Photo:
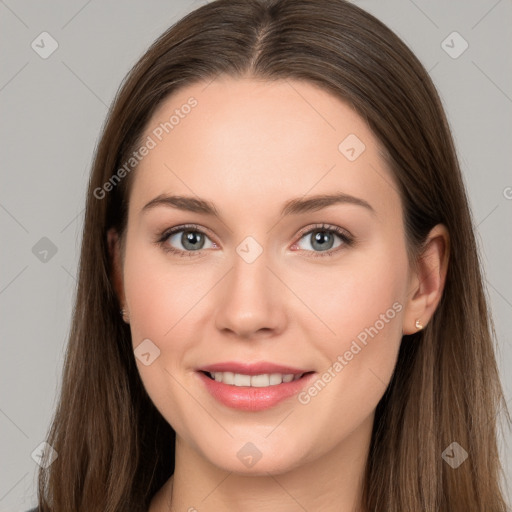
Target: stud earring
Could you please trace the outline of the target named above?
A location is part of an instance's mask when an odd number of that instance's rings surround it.
[[[415,326],[418,330],[422,330],[423,328],[423,326],[419,319],[417,321],[416,319]]]
[[[129,319],[125,309],[123,307],[120,311],[120,313],[122,316],[123,320],[127,323],[128,323],[128,319]]]

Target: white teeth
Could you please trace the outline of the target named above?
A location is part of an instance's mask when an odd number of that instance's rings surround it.
[[[276,385],[283,383],[286,383],[297,380],[302,377],[303,374],[285,374],[275,373],[271,374],[249,375],[241,374],[230,372],[210,372],[211,377],[216,381],[231,385],[242,387],[264,387]]]
[[[281,384],[282,380],[282,374],[274,373],[269,375],[269,384],[272,385]]]
[[[224,382],[226,384],[234,385],[234,373],[232,372],[221,372],[220,375],[220,382]],[[216,381],[217,379],[217,372],[215,375]]]
[[[250,381],[250,385],[253,387],[265,387],[270,385],[270,375],[266,374],[261,374],[263,375],[257,375],[251,376]],[[275,383],[279,384],[282,382],[277,382]],[[279,376],[279,380],[281,380],[280,378]]]
[[[251,376],[247,375],[239,374],[234,374],[234,385],[237,386],[250,386],[251,384]]]

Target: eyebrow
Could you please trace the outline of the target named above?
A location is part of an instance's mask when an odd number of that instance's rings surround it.
[[[348,194],[342,193],[316,195],[305,198],[297,198],[289,200],[285,202],[281,211],[281,217],[316,211],[337,204],[350,204],[363,207],[375,216],[375,210],[369,203],[364,200]],[[186,196],[169,195],[161,194],[150,201],[142,208],[141,213],[142,213],[160,206],[170,207],[191,212],[205,214],[220,217],[219,213],[215,206],[212,202],[198,198]]]

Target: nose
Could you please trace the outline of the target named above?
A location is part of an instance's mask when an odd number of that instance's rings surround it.
[[[281,280],[275,275],[279,273],[272,267],[264,251],[254,262],[248,262],[236,253],[231,270],[222,281],[217,305],[215,323],[218,330],[235,338],[252,339],[273,337],[281,333],[285,328],[287,320],[286,309],[286,289]]]

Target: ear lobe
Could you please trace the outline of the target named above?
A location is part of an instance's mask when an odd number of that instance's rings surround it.
[[[433,315],[441,299],[445,285],[449,259],[449,233],[444,225],[439,224],[430,231],[422,254],[418,257],[417,270],[411,281],[412,285],[409,292],[404,319],[403,334],[413,334],[419,330],[416,324],[417,320],[424,328]]]
[[[122,306],[125,303],[123,277],[121,258],[121,252],[119,236],[115,228],[111,228],[107,233],[107,238],[111,267],[111,274],[110,278],[119,301]]]

